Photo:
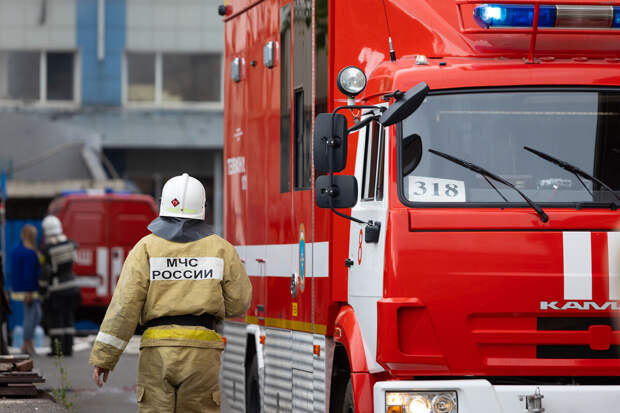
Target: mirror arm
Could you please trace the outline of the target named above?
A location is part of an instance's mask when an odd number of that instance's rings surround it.
[[[371,121],[376,120],[378,120],[379,116],[368,116],[367,118],[353,126],[347,130],[347,134],[349,134],[358,130],[368,125]]]
[[[332,206],[330,206],[331,211],[337,215],[346,219],[356,222],[360,224],[364,224],[368,225],[369,223],[365,221],[363,221],[354,217],[346,215],[339,212]]]
[[[381,114],[382,113],[387,110],[387,107],[382,106],[370,105],[347,105],[343,106],[340,106],[333,110],[332,115],[336,114],[338,111],[348,109],[352,110],[353,109],[368,109],[379,110]],[[332,127],[333,125],[333,115],[332,117]]]
[[[334,126],[334,116],[338,111],[346,109],[370,109],[379,110],[381,113],[388,109],[382,106],[368,105],[346,105],[338,107],[332,111],[331,115],[332,131]],[[334,139],[334,143],[326,142],[332,146],[337,147],[340,142]],[[342,139],[345,137],[337,137]],[[331,164],[330,165],[330,171],[331,169]],[[346,132],[349,133],[349,131]],[[331,162],[331,158],[330,161]]]
[[[383,112],[388,109],[387,108],[383,106],[369,105],[347,105],[343,106],[340,106],[335,109],[334,109],[332,113],[334,114],[341,110],[348,109],[373,109],[378,110],[382,112]]]
[[[334,152],[331,149],[329,159],[330,181],[330,188],[331,194],[329,194],[330,198],[329,197],[330,203],[330,210],[337,215],[361,224],[367,224],[367,222],[358,219],[339,212],[334,209],[333,204],[333,197],[335,192],[333,179],[334,175],[333,170],[333,156]]]

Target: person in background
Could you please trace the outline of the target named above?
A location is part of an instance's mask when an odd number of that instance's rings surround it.
[[[6,329],[6,324],[8,320],[8,316],[11,314],[11,310],[9,301],[8,296],[4,287],[5,283],[3,262],[3,258],[0,254],[0,355],[9,355],[7,339],[9,338],[5,336]]]
[[[33,341],[35,327],[41,322],[41,304],[38,292],[38,281],[40,273],[40,261],[36,246],[37,229],[31,225],[26,225],[22,228],[20,236],[21,242],[11,251],[11,279],[13,292],[12,297],[14,300],[23,302],[24,317],[23,322],[23,336],[24,340],[21,349],[22,353],[33,354],[35,353]]]
[[[80,289],[73,271],[73,259],[76,248],[75,243],[64,235],[61,222],[56,216],[50,215],[43,219],[42,224],[45,239],[42,251],[44,259],[41,278],[39,282],[40,290],[44,296],[48,331],[50,336],[51,350],[48,356],[62,355],[67,356],[72,356],[73,340],[75,333],[75,312],[80,302]]]

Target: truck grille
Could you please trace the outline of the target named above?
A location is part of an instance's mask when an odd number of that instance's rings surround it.
[[[540,331],[583,331],[588,330],[591,325],[607,325],[613,327],[613,320],[609,317],[539,317],[537,320],[537,329]]]
[[[610,346],[608,350],[593,350],[588,346],[584,346],[572,345],[568,346],[562,345],[538,345],[536,355],[537,358],[548,359],[620,359],[620,346]]]
[[[606,349],[594,350],[588,345],[536,345],[536,357],[540,359],[620,359],[620,345],[611,345]],[[591,326],[607,326],[611,327],[612,331],[619,331],[614,326],[613,320],[609,317],[541,317],[537,319],[537,327],[538,331],[588,331]]]

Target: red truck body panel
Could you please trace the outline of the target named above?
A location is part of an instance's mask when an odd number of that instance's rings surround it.
[[[103,195],[77,194],[56,199],[49,207],[49,212],[57,216],[62,221],[64,233],[78,245],[73,270],[81,282],[82,306],[89,307],[105,307],[109,304],[125,258],[138,240],[149,233],[146,227],[157,215],[157,208],[152,197],[145,195],[107,194]]]

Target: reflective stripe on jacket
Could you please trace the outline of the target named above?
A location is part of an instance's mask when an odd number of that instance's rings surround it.
[[[10,298],[15,301],[25,301],[25,297],[28,292],[14,292],[14,291],[10,293]],[[34,291],[35,292],[30,292],[32,301],[33,300],[38,300],[41,298],[38,292]]]
[[[232,245],[215,234],[192,242],[182,243],[169,241],[152,234],[141,239],[127,256],[120,277],[91,353],[90,363],[95,366],[112,369],[134,332],[139,320],[143,323],[158,317],[189,314],[194,315],[209,313],[219,318],[240,316],[248,309],[251,300],[252,288],[242,263]],[[141,347],[154,346],[183,346],[209,348],[223,348],[221,337],[216,333],[204,327],[178,326],[158,326],[147,329],[142,337]]]

